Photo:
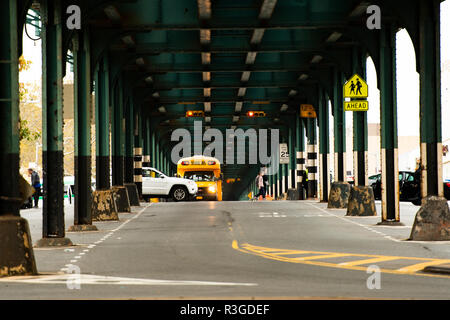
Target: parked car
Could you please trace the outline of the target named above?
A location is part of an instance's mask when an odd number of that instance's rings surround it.
[[[415,172],[407,171],[399,171],[399,189],[400,201],[410,201],[416,205],[421,205],[420,175]],[[369,185],[373,188],[374,196],[376,200],[381,200],[381,174],[369,176]],[[450,200],[450,180],[444,180],[444,197],[448,200]]]
[[[448,200],[450,201],[450,179],[445,179],[444,182],[444,197]]]
[[[400,196],[400,201],[410,201],[416,205],[420,205],[421,203],[420,177],[417,173],[408,171],[399,171]]]
[[[370,187],[371,186],[373,190],[375,200],[381,200],[381,174],[376,174],[378,175],[373,175],[368,177],[368,181]]]
[[[142,192],[144,199],[155,198],[170,198],[176,201],[184,201],[189,200],[195,196],[198,191],[197,184],[192,180],[175,177],[170,177],[155,169],[150,167],[142,167]]]

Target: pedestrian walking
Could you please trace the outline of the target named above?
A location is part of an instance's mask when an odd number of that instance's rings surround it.
[[[28,170],[29,175],[31,178],[31,184],[35,191],[33,195],[34,201],[34,207],[37,208],[38,208],[39,196],[40,198],[41,191],[41,187],[40,178],[38,174],[34,169],[30,168]]]
[[[262,196],[264,200],[266,196],[266,191],[264,179],[264,171],[260,171],[260,172],[257,176],[255,181],[259,191],[258,190],[258,194],[255,197],[257,201],[260,195],[261,196]]]

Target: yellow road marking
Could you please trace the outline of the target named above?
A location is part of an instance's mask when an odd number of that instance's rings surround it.
[[[361,266],[362,264],[396,260],[425,261],[422,263],[416,264],[396,270],[392,269],[380,269],[381,272],[385,273],[401,275],[411,275],[444,278],[450,279],[450,276],[436,274],[416,273],[429,265],[434,265],[450,263],[450,260],[444,259],[438,259],[414,257],[394,256],[389,256],[362,254],[339,253],[333,252],[306,251],[298,250],[278,249],[251,245],[246,243],[240,247],[237,241],[233,239],[232,248],[238,251],[245,253],[259,256],[265,258],[278,261],[328,267],[351,270],[367,271],[367,267]],[[365,257],[369,259],[344,262],[346,263],[331,263],[317,260],[326,258],[345,257]],[[283,255],[294,254],[305,254],[303,253],[318,254],[317,256],[299,257],[286,257]]]
[[[433,261],[416,264],[399,269],[396,271],[403,272],[416,272],[424,269],[425,267],[430,266],[443,264],[448,263],[450,263],[450,260],[433,260]]]
[[[291,251],[286,251],[272,252],[272,254],[281,255],[286,255],[303,254],[307,254],[312,253],[308,251],[294,250],[289,250]]]
[[[393,257],[385,256],[383,257],[374,258],[368,259],[359,260],[348,262],[341,263],[338,265],[347,266],[355,266],[359,265],[376,263],[381,262],[387,261],[396,260],[399,258],[397,257]]]
[[[335,253],[335,254],[317,255],[313,256],[301,257],[294,258],[294,259],[299,261],[314,260],[321,259],[332,258],[348,256],[353,256],[350,254],[345,254]]]

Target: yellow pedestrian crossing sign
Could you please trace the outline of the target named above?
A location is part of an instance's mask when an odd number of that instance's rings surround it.
[[[345,100],[344,105],[344,111],[368,111],[369,106],[368,101],[364,100],[355,100],[346,102]]]
[[[357,74],[355,74],[345,83],[344,88],[344,98],[367,98],[368,96],[368,86],[364,79]]]

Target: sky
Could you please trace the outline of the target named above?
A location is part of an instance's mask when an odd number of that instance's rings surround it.
[[[416,66],[414,49],[410,38],[406,30],[400,30],[397,35],[397,107],[398,135],[403,136],[419,136],[419,77],[415,67]],[[450,0],[447,0],[441,3],[441,64],[449,67],[442,69],[442,118],[443,122],[442,131],[443,141],[450,138],[450,126],[445,125],[450,117]],[[30,70],[20,73],[20,82],[38,81],[41,77],[41,41],[31,41],[24,33],[24,55],[25,59],[33,61]],[[367,63],[367,82],[369,86],[369,102],[368,123],[380,123],[380,112],[379,91],[377,87],[376,70],[370,57]],[[346,116],[347,127],[352,127],[352,113],[347,111]],[[34,38],[34,29],[29,27],[28,32]]]

